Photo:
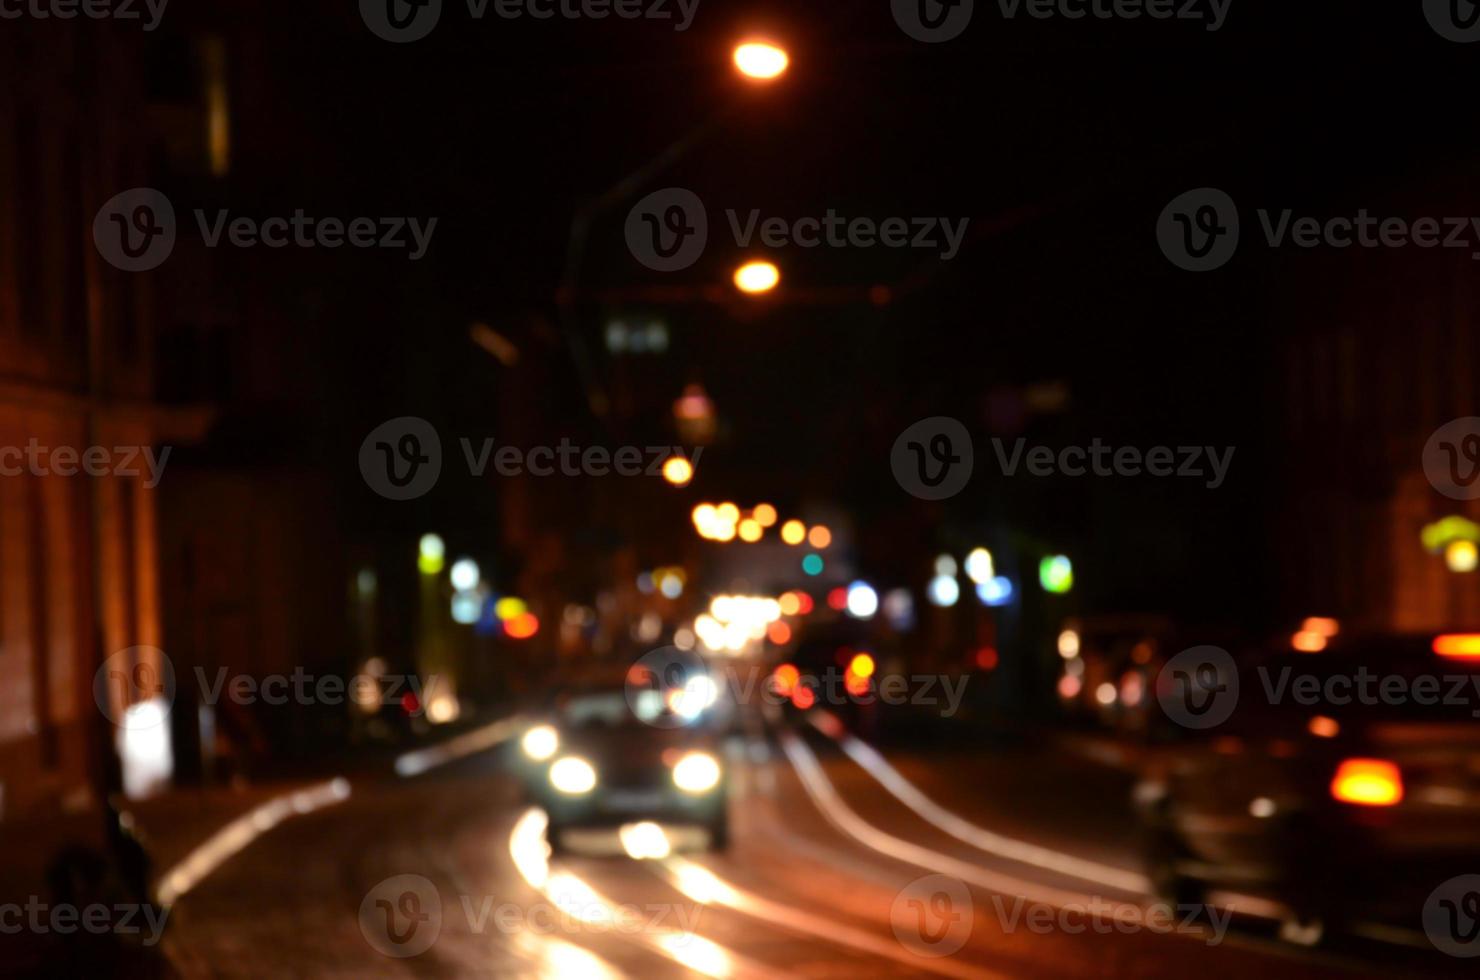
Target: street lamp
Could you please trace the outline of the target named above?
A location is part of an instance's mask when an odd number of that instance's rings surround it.
[[[783,74],[789,66],[789,56],[785,50],[768,42],[758,41],[748,41],[737,46],[734,51],[734,63],[738,71],[748,78],[759,81],[771,81]]]
[[[750,261],[735,270],[733,280],[737,288],[742,292],[753,295],[763,294],[773,290],[780,282],[780,273],[778,267],[771,262],[763,261]]]

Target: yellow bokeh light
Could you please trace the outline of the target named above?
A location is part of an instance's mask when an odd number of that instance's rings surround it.
[[[804,525],[801,521],[792,519],[784,523],[780,532],[782,540],[789,545],[800,545],[806,537],[806,530]]]
[[[1473,572],[1480,561],[1480,553],[1474,543],[1466,540],[1457,540],[1448,544],[1444,553],[1446,565],[1450,571],[1460,573]]]
[[[771,262],[763,261],[752,261],[742,265],[734,272],[734,282],[737,288],[748,294],[758,294],[772,291],[780,282],[780,273],[778,267]]]
[[[717,519],[721,522],[727,524],[734,524],[739,520],[740,514],[738,506],[731,502],[727,502],[720,504],[717,508]]]
[[[789,65],[789,57],[786,51],[775,45],[759,41],[750,41],[736,47],[733,56],[735,66],[740,73],[748,78],[765,81],[775,79],[785,72]]]
[[[680,456],[674,456],[667,459],[662,466],[662,476],[670,484],[677,487],[682,487],[686,485],[692,480],[694,473],[693,465],[685,458]]]
[[[748,518],[739,522],[738,529],[738,535],[743,541],[751,543],[758,542],[762,538],[763,530],[760,524],[752,518]]]

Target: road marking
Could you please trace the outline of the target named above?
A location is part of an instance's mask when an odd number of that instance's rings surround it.
[[[847,755],[899,801],[927,822],[953,837],[979,850],[1025,864],[1141,896],[1151,892],[1150,881],[1142,874],[1088,860],[997,834],[975,825],[944,809],[927,797],[895,769],[874,749],[851,734],[837,734],[816,719],[809,719],[819,731],[835,741]]]
[[[281,795],[263,803],[224,826],[161,876],[156,896],[162,905],[170,906],[235,855],[285,820],[343,802],[351,795],[349,782],[340,776],[312,787]]]
[[[617,919],[616,906],[582,879],[567,870],[551,870],[545,834],[548,819],[542,810],[531,807],[516,820],[509,839],[509,853],[518,872],[528,885],[562,911],[597,925],[607,924],[600,934],[613,936],[657,953],[698,973],[719,980],[755,978],[759,980],[780,980],[786,975],[740,955],[696,933],[664,928],[627,933],[612,930],[609,925]]]
[[[958,978],[1000,980],[1003,975],[946,960],[932,960],[913,955],[897,944],[870,933],[796,907],[773,901],[739,887],[720,877],[711,869],[680,857],[672,857],[661,863],[663,877],[689,898],[704,905],[720,905],[776,926],[873,955],[894,960],[915,969]]]
[[[983,879],[994,878],[1003,882],[1017,881],[900,840],[875,829],[847,807],[823,772],[815,756],[795,735],[781,730],[778,737],[809,796],[828,819],[843,832],[873,850],[928,870],[944,870],[921,861],[927,858],[978,872]],[[1219,891],[1209,895],[1209,905],[1240,915],[1279,921],[1289,915],[1288,908],[1277,902],[1233,892]],[[1412,930],[1393,928],[1374,923],[1357,922],[1351,925],[1352,932],[1370,939],[1391,944],[1426,948],[1422,935]],[[1310,952],[1288,944],[1263,942],[1251,937],[1229,935],[1227,942],[1278,954],[1291,959],[1310,960]],[[1039,899],[1015,886],[1004,889],[1052,905],[1063,905],[1063,895],[1074,901],[1082,901],[1085,897],[1055,889],[1046,890],[1061,897]],[[945,871],[957,877],[999,891],[1004,890],[1001,885],[993,886],[958,871]],[[826,736],[837,737],[824,726],[842,728],[835,720],[812,723]],[[1156,900],[1149,892],[1149,881],[1146,893],[1137,897],[1141,900]],[[1038,887],[1022,881],[1021,886]],[[1140,915],[1126,921],[1140,921]]]
[[[1082,892],[1045,886],[1006,874],[993,871],[940,853],[891,835],[869,824],[848,807],[824,773],[815,755],[797,736],[783,730],[778,736],[783,749],[797,772],[808,795],[829,821],[842,832],[870,849],[905,863],[931,871],[948,874],[992,891],[1017,895],[1057,907],[1067,904],[1081,904],[1095,897]],[[1140,908],[1122,904],[1117,906],[1116,918],[1126,921],[1140,921]]]
[[[399,777],[408,778],[420,775],[430,770],[500,745],[514,735],[519,726],[519,718],[505,718],[457,736],[444,743],[403,753],[395,761],[395,771]]]

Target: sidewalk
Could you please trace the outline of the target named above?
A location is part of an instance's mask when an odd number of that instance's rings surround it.
[[[97,957],[120,966],[122,975],[153,976],[164,967],[157,948],[145,948],[114,935],[99,937],[79,928],[65,935],[50,925],[41,932],[31,926],[32,908],[38,908],[42,923],[53,923],[57,909],[105,904],[112,916],[147,935],[149,915],[136,907],[137,897],[128,889],[109,846],[102,806],[93,805],[75,811],[38,813],[7,821],[0,836],[0,906],[19,906],[5,914],[5,924],[19,931],[0,933],[0,973],[45,975],[73,957]],[[312,781],[274,781],[236,788],[174,789],[143,801],[128,801],[122,811],[124,824],[131,829],[148,853],[151,878],[156,889],[162,875],[227,825],[271,799],[312,785]],[[107,862],[96,866],[103,877],[96,887],[88,887],[75,902],[60,901],[51,874],[64,856],[71,867],[81,867],[95,858]],[[119,902],[135,910],[122,914]]]

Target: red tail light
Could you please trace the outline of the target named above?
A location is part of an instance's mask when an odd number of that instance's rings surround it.
[[[1354,758],[1345,760],[1339,765],[1330,787],[1333,798],[1341,802],[1367,806],[1392,806],[1402,801],[1404,793],[1401,773],[1397,765],[1386,760]]]

